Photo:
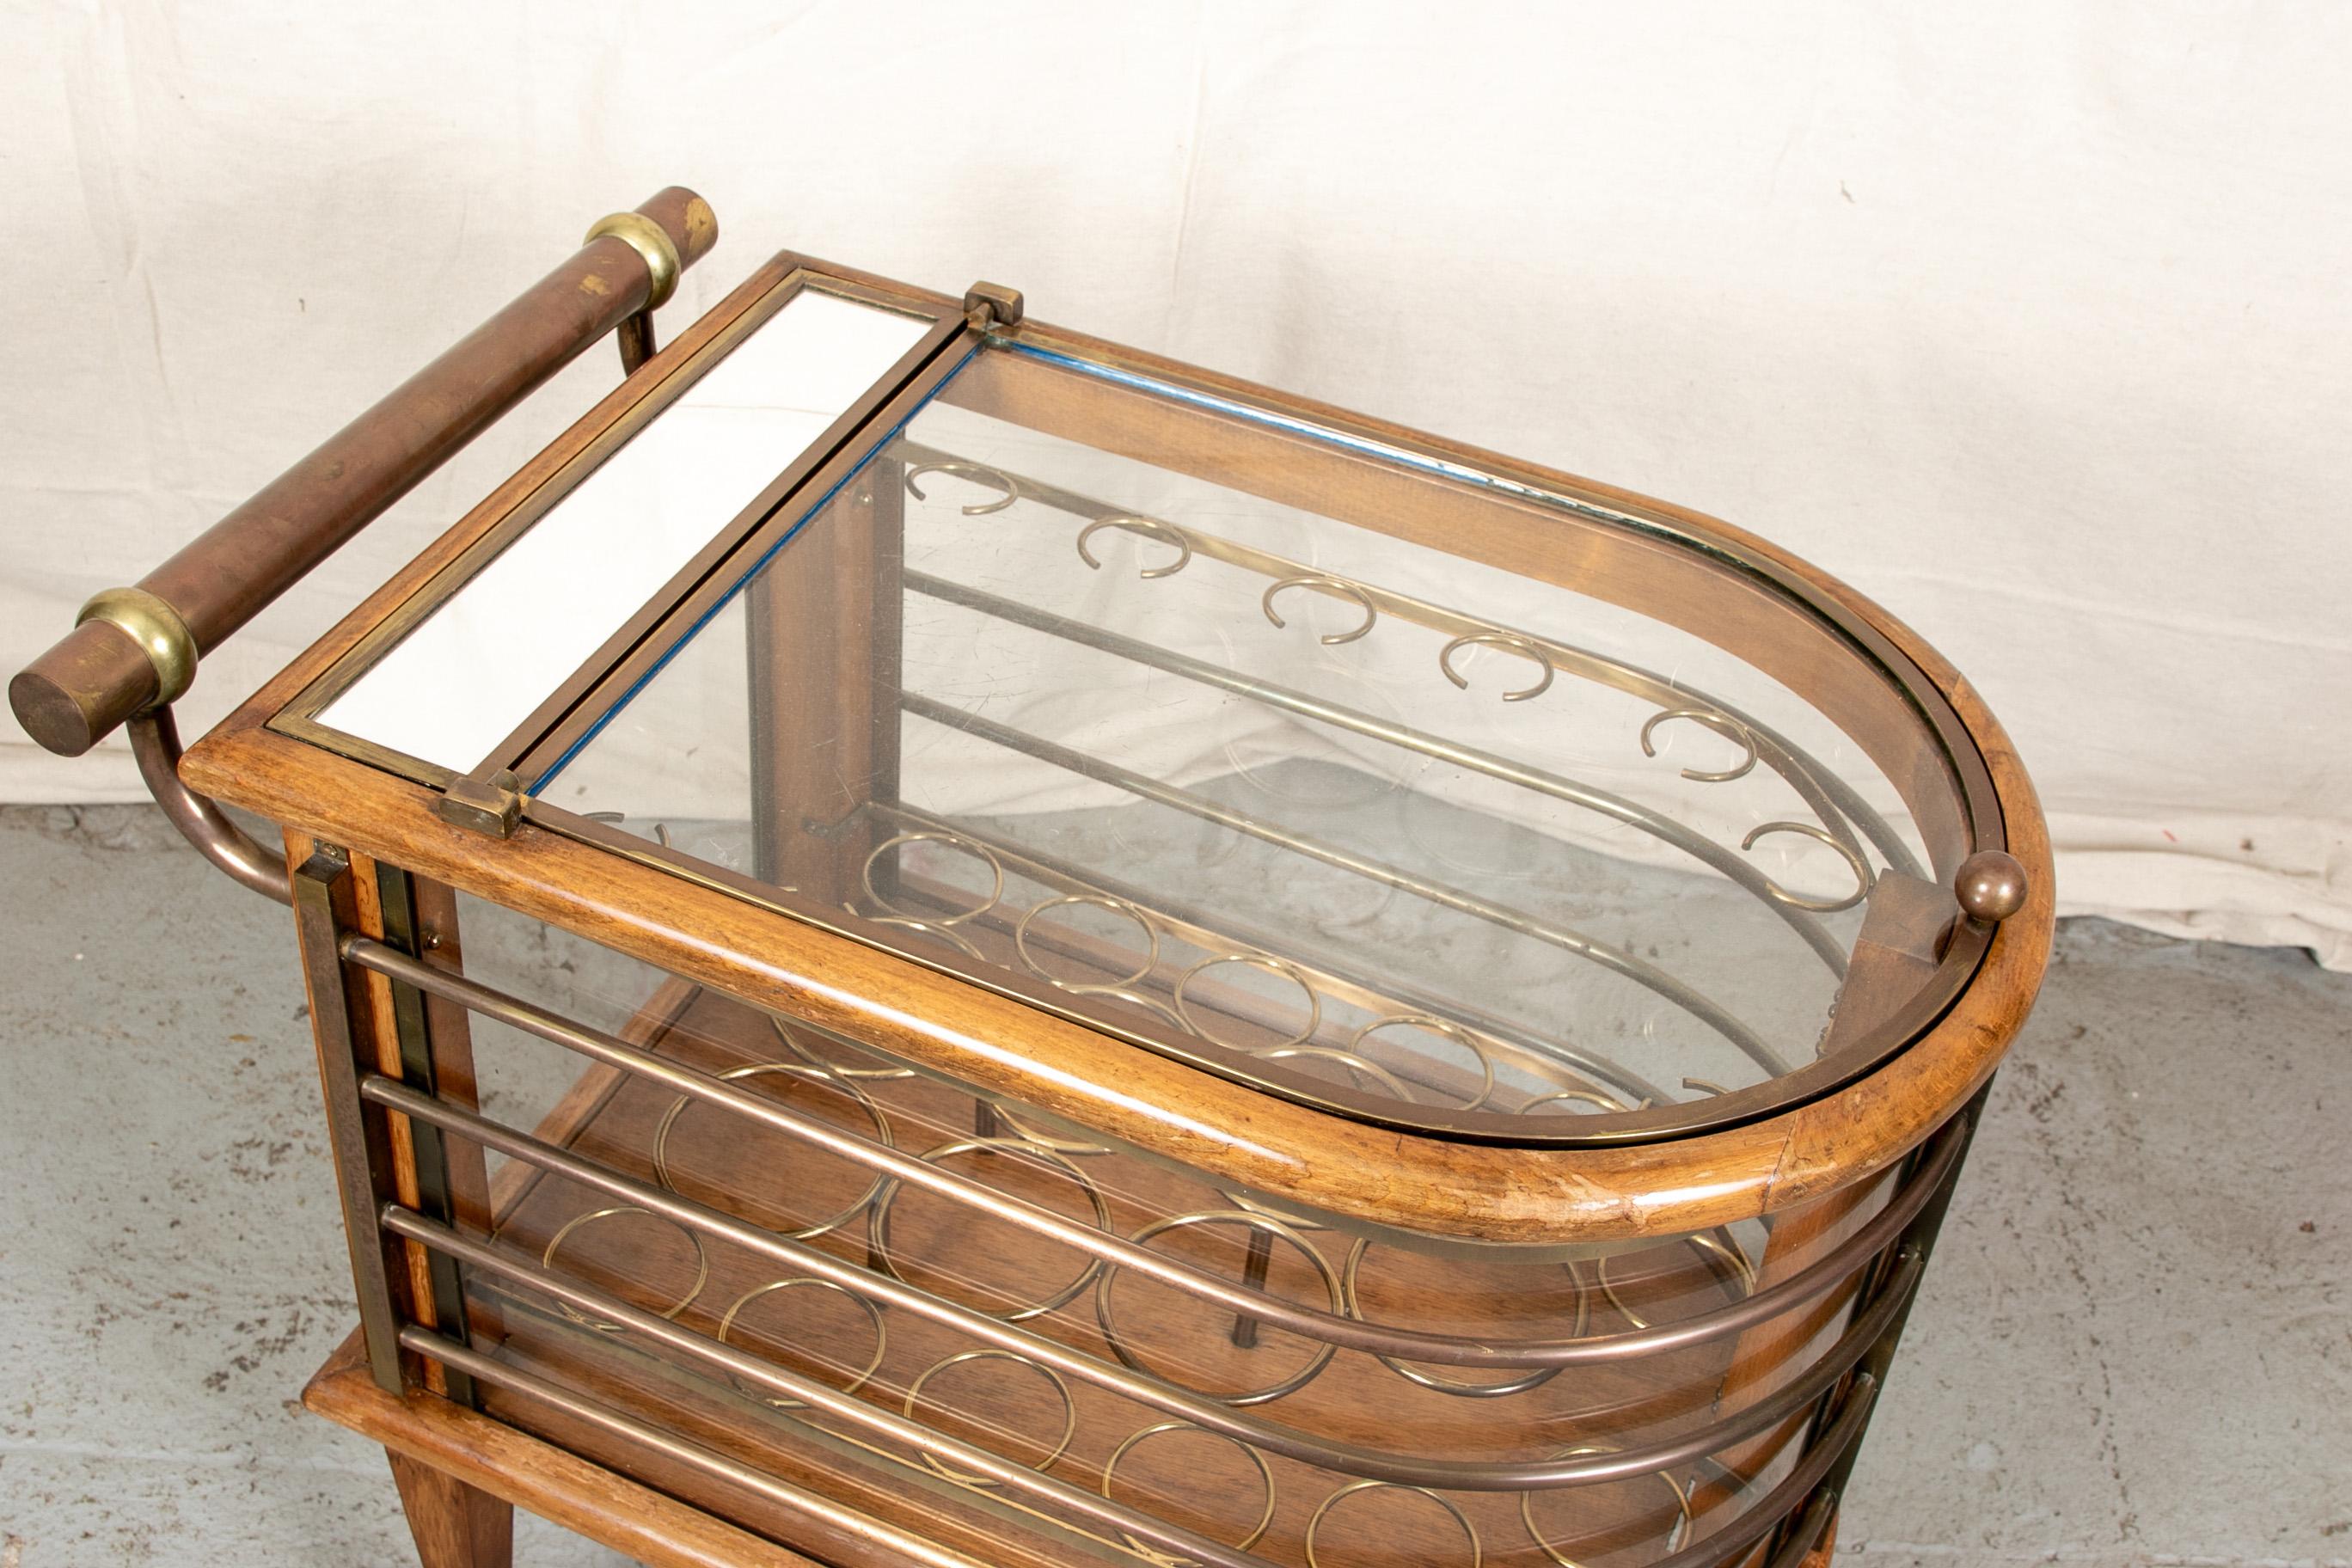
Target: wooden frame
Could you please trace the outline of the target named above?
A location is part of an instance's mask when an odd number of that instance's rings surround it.
[[[636,1028],[650,1040],[692,1007],[698,988],[807,1022],[970,1089],[982,1109],[997,1095],[1217,1184],[1470,1259],[1513,1248],[1548,1258],[1675,1237],[1780,1215],[1760,1277],[1787,1279],[1869,1220],[1866,1196],[1982,1091],[2039,988],[2053,926],[2048,839],[2023,768],[1974,690],[1904,626],[1796,559],[1711,518],[1029,322],[1017,332],[1033,363],[983,357],[950,383],[980,332],[947,299],[793,256],[779,257],[490,497],[187,753],[188,784],[284,825],[291,863],[317,866],[320,845],[345,846],[356,872],[339,929],[395,942],[416,920],[374,899],[376,867],[402,867],[427,922],[446,927],[449,889],[559,926],[675,976]],[[1902,1016],[1951,939],[1982,957],[1946,1012],[1879,1067],[1803,1104],[1695,1134],[1573,1149],[1472,1142],[1294,1103],[697,879],[551,815],[493,839],[441,816],[443,771],[326,734],[313,715],[363,651],[398,635],[648,416],[651,397],[820,271],[845,289],[923,302],[939,326],[473,773],[562,755],[647,668],[679,620],[707,612],[774,541],[794,500],[859,481],[860,436],[932,396],[1283,501],[1343,492],[1367,526],[1699,626],[1695,584],[1709,586],[1706,637],[1822,702],[1899,784],[1940,868],[1991,842],[2016,858],[2036,894],[2014,917],[1950,936],[1927,882],[1873,905],[1836,1029],[1848,1037]],[[455,1265],[410,1229],[384,1247],[404,1370],[366,1375],[347,1346],[312,1384],[306,1404],[386,1445],[428,1568],[499,1568],[518,1501],[653,1563],[807,1563],[774,1536],[849,1566],[976,1561],[1047,1568],[1054,1552],[950,1519],[935,1554],[907,1548],[887,1521],[867,1533],[729,1484],[547,1396],[466,1381],[463,1333],[500,1330],[499,1294],[467,1292],[459,1319],[446,1321]],[[837,904],[855,887],[875,831],[814,840],[793,824],[845,822],[896,774],[896,721],[875,696],[897,684],[899,490],[869,474],[846,501],[870,526],[832,531],[753,585],[748,603],[759,872]],[[1627,1361],[1623,1399],[1696,1397],[1738,1413],[1784,1389],[1848,1311],[1870,1303],[1885,1333],[1853,1421],[1864,1419],[1918,1269],[1916,1251],[1898,1268],[1890,1255],[1810,1306],[1711,1347],[1703,1376]],[[487,1183],[477,1149],[453,1163],[423,1100],[373,1108],[396,1179],[377,1202],[490,1227],[547,1194],[521,1167]],[[415,1081],[415,1033],[429,1032],[445,1103],[471,1103],[463,1011],[344,964],[362,1042],[384,1077]],[[1105,395],[1064,357],[1164,379],[1276,417],[1236,433],[1208,413]],[[627,1076],[602,1066],[583,1076],[546,1129],[562,1144],[627,1111]],[[772,1474],[826,1475],[688,1405],[658,1406],[665,1425],[711,1452],[747,1451]],[[1780,1406],[1773,1428],[1725,1451],[1734,1479],[1802,1447],[1809,1419]],[[1504,482],[1491,493],[1405,482],[1381,460],[1389,450],[1485,471]],[[1286,433],[1281,420],[1314,420],[1366,445],[1355,454]],[[348,957],[316,918],[304,934],[314,977]],[[851,1511],[889,1512],[887,1491],[839,1471]],[[392,1376],[435,1392],[388,1393]],[[1826,1562],[1833,1519],[1809,1562]]]

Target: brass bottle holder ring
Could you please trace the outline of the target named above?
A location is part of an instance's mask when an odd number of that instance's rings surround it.
[[[1694,1523],[1690,1488],[1677,1481],[1669,1469],[1651,1472],[1665,1484],[1675,1499],[1677,1520],[1668,1531],[1665,1544],[1668,1553],[1678,1552],[1687,1541]],[[1534,1520],[1535,1490],[1520,1492],[1520,1515],[1529,1540],[1554,1563],[1562,1568],[1587,1568],[1583,1563],[1567,1554],[1544,1539]],[[1560,1450],[1553,1457],[1562,1458],[1611,1454],[1619,1450],[1604,1445],[1586,1443]]]
[[[1024,913],[1014,929],[1014,944],[1017,957],[1033,973],[1061,989],[1081,994],[1120,991],[1141,984],[1158,967],[1160,952],[1160,938],[1157,924],[1132,903],[1103,894],[1087,893],[1058,896],[1037,902]],[[1032,924],[1047,910],[1066,906],[1084,906],[1107,910],[1134,921],[1143,932],[1148,946],[1142,963],[1130,973],[1108,981],[1078,983],[1064,980],[1052,973],[1029,949],[1029,935]]]
[[[1077,1417],[1075,1399],[1067,1382],[1055,1370],[1031,1359],[1008,1351],[988,1348],[953,1353],[929,1366],[908,1385],[901,1412],[908,1421],[918,1420],[915,1412],[923,1389],[936,1375],[958,1364],[979,1361],[1000,1360],[1028,1368],[1045,1377],[1055,1390],[1064,1407],[1064,1423],[1058,1441],[1044,1459],[1025,1468],[1044,1473],[1068,1450],[1076,1433]],[[993,1488],[1001,1484],[992,1479],[970,1475],[950,1468],[926,1451],[918,1454],[918,1460],[928,1469],[954,1484],[977,1489]]]
[[[877,1142],[886,1147],[896,1147],[892,1133],[882,1110],[856,1082],[827,1067],[798,1062],[770,1061],[740,1066],[717,1075],[721,1081],[730,1082],[758,1076],[784,1076],[799,1081],[824,1084],[850,1097],[872,1122]],[[673,1193],[678,1192],[669,1160],[669,1143],[676,1123],[693,1101],[692,1097],[679,1095],[667,1110],[658,1123],[652,1146],[651,1163],[656,1184]],[[803,1229],[777,1232],[791,1239],[808,1240],[842,1227],[876,1203],[890,1182],[887,1175],[877,1174],[860,1196],[835,1215]]]
[[[1427,1013],[1407,1012],[1390,1015],[1371,1020],[1354,1031],[1346,1048],[1358,1055],[1366,1037],[1386,1028],[1402,1026],[1420,1029],[1451,1041],[1470,1052],[1478,1063],[1482,1079],[1476,1093],[1454,1109],[1468,1110],[1485,1108],[1496,1088],[1496,1062],[1470,1030],[1452,1021]]]
[[[1349,1497],[1379,1489],[1417,1493],[1437,1504],[1461,1527],[1470,1545],[1469,1568],[1481,1568],[1484,1548],[1475,1527],[1457,1504],[1429,1488],[1365,1479],[1340,1487],[1319,1503],[1308,1521],[1303,1538],[1303,1552],[1307,1568],[1323,1568],[1317,1552],[1317,1537],[1322,1523],[1335,1507]]]
[[[715,1338],[721,1346],[729,1344],[729,1335],[741,1311],[752,1302],[774,1292],[803,1287],[816,1287],[834,1291],[851,1300],[863,1311],[874,1331],[875,1347],[871,1357],[848,1383],[840,1386],[838,1392],[851,1394],[866,1385],[883,1363],[887,1351],[887,1327],[880,1309],[870,1300],[833,1282],[808,1275],[772,1281],[751,1289],[729,1306],[719,1321]],[[779,1410],[809,1408],[804,1401],[772,1394],[749,1385],[739,1376],[730,1375],[738,1391]]]
[[[917,1156],[929,1164],[970,1152],[999,1152],[1031,1159],[1071,1178],[1087,1196],[1096,1228],[1108,1232],[1113,1224],[1108,1205],[1099,1187],[1070,1157],[1023,1137],[971,1137],[943,1143]],[[891,1242],[891,1216],[902,1184],[885,1177],[886,1189],[874,1203],[868,1224],[868,1244],[871,1265],[901,1284],[912,1284],[900,1270]],[[1100,1258],[1089,1258],[1075,1278],[1043,1299],[1008,1310],[990,1310],[987,1315],[1015,1324],[1053,1311],[1081,1295],[1106,1267]]]
[[[1257,1054],[1266,1048],[1282,1048],[1304,1045],[1312,1038],[1321,1021],[1322,999],[1302,970],[1289,961],[1265,953],[1242,951],[1229,951],[1207,955],[1184,971],[1176,983],[1171,995],[1175,1012],[1184,1029],[1198,1037],[1226,1047]],[[1292,981],[1305,993],[1308,1002],[1307,1023],[1293,1034],[1276,1041],[1269,1047],[1256,1047],[1222,1038],[1202,1026],[1192,1016],[1187,999],[1187,988],[1203,971],[1226,963],[1242,963]]]
[[[1005,886],[1005,870],[1000,858],[986,847],[955,833],[926,829],[902,832],[887,838],[867,854],[860,868],[860,886],[876,906],[901,920],[920,919],[937,927],[951,927],[985,913],[1001,902]],[[903,846],[922,842],[935,842],[963,851],[981,860],[992,872],[992,885],[987,897],[973,908],[947,915],[915,916],[887,900],[874,886],[873,874],[876,862],[886,854]]]
[[[1263,1214],[1236,1209],[1195,1211],[1164,1217],[1143,1226],[1129,1239],[1139,1247],[1170,1231],[1207,1224],[1232,1224],[1286,1241],[1299,1251],[1310,1263],[1323,1281],[1330,1311],[1342,1310],[1339,1279],[1318,1250],[1293,1226]],[[1240,1408],[1270,1403],[1293,1394],[1313,1381],[1335,1357],[1338,1346],[1322,1340],[1306,1363],[1297,1373],[1264,1387],[1228,1394],[1192,1390],[1226,1405]],[[1112,1289],[1118,1273],[1117,1266],[1104,1266],[1096,1285],[1095,1302],[1097,1321],[1107,1345],[1120,1363],[1131,1370],[1163,1378],[1180,1387],[1189,1386],[1150,1367],[1131,1350],[1117,1327],[1111,1302]]]
[[[1702,1256],[1733,1300],[1742,1300],[1756,1289],[1758,1279],[1754,1264],[1727,1231],[1696,1234],[1685,1238],[1685,1244]],[[1594,1271],[1605,1299],[1633,1329],[1645,1330],[1652,1326],[1650,1321],[1622,1300],[1608,1275],[1608,1256],[1597,1259]]]
[[[1227,1444],[1240,1452],[1256,1468],[1265,1487],[1265,1502],[1254,1525],[1243,1538],[1231,1543],[1237,1552],[1247,1552],[1265,1536],[1274,1518],[1277,1501],[1276,1481],[1269,1463],[1262,1453],[1248,1444],[1227,1435],[1211,1432],[1190,1422],[1171,1419],[1144,1427],[1121,1441],[1105,1462],[1099,1492],[1107,1500],[1115,1500],[1111,1491],[1118,1467],[1129,1451],[1153,1436],[1171,1433],[1190,1433]],[[1129,1545],[1140,1552],[1145,1549],[1130,1536],[1127,1538]]]
[[[657,1316],[673,1321],[698,1298],[709,1278],[709,1258],[700,1236],[691,1229],[635,1205],[624,1204],[606,1206],[574,1216],[555,1232],[541,1253],[541,1268],[554,1271],[556,1255],[572,1234],[595,1222],[628,1215],[642,1215],[666,1225],[686,1237],[695,1254],[696,1278],[685,1295]],[[602,1333],[619,1335],[627,1331],[623,1325],[591,1318],[565,1302],[557,1301],[558,1310],[569,1320]]]
[[[1563,1367],[1540,1368],[1501,1383],[1480,1384],[1445,1377],[1385,1353],[1373,1352],[1381,1365],[1410,1383],[1444,1394],[1466,1398],[1505,1397],[1537,1388],[1557,1376]],[[1359,1289],[1362,1263],[1373,1244],[1369,1237],[1358,1237],[1345,1258],[1340,1276],[1342,1310],[1351,1318],[1367,1322]],[[1590,1289],[1573,1261],[1559,1263],[1576,1293],[1572,1324],[1566,1338],[1581,1338],[1590,1327]]]

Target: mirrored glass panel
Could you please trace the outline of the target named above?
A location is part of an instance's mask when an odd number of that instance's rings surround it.
[[[458,773],[479,763],[772,481],[919,342],[933,321],[807,288],[793,295],[670,405],[570,490],[329,703],[317,717],[328,729]]]

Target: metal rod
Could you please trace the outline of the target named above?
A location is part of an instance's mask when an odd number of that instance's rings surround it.
[[[906,712],[956,730],[1324,864],[1388,886],[1574,953],[1638,984],[1711,1026],[1774,1078],[1789,1073],[1792,1067],[1749,1026],[1706,996],[1656,966],[1609,943],[1304,835],[1267,825],[1194,794],[908,690],[899,698]]]
[[[394,1204],[381,1211],[383,1227],[470,1266],[513,1280],[555,1298],[596,1321],[612,1322],[712,1366],[818,1409],[874,1435],[929,1452],[943,1461],[1113,1530],[1127,1531],[1160,1548],[1225,1568],[1264,1568],[1264,1560],[1229,1548],[965,1442],[631,1305],[620,1298],[572,1280]]]
[[[615,330],[615,338],[624,375],[632,374],[659,351],[651,310],[637,311],[621,322]]]
[[[1321,723],[1443,761],[1586,809],[1635,827],[1699,860],[1757,898],[1799,933],[1834,974],[1843,977],[1847,963],[1844,946],[1816,915],[1777,896],[1770,880],[1754,863],[1683,824],[1625,797],[1306,693],[1242,674],[1188,655],[909,569],[904,578],[908,588],[926,595],[1222,689]]]
[[[1384,1327],[1264,1294],[799,1112],[528,1005],[360,937],[345,944],[352,963],[404,980],[521,1030],[810,1142],[827,1152],[1220,1306],[1309,1338],[1403,1359],[1475,1367],[1523,1368],[1587,1364],[1645,1355],[1713,1339],[1765,1321],[1784,1308],[1825,1293],[1853,1269],[1887,1247],[1952,1168],[1956,1149],[1948,1128],[1929,1143],[1920,1168],[1879,1214],[1832,1253],[1798,1273],[1705,1316],[1613,1335],[1545,1342],[1507,1342]],[[386,1079],[365,1091],[372,1097],[506,1152],[492,1137],[536,1147],[535,1141],[470,1112],[429,1099]]]
[[[267,850],[227,818],[215,801],[188,788],[176,771],[183,752],[173,711],[167,703],[136,715],[128,722],[128,739],[142,781],[174,827],[205,858],[241,885],[283,904],[293,904],[294,895],[283,855]]]
[[[1179,529],[992,464],[983,467],[1014,487],[1007,501],[1028,499],[1091,521],[1148,521],[1169,531],[1189,555],[1196,553],[1269,578],[1340,583],[1374,615],[1384,613],[1452,637],[1496,632],[1539,650],[1551,665],[1671,709],[1700,704],[1740,726],[1756,740],[1759,756],[1789,783],[1831,832],[1852,845],[1846,819],[1856,822],[1894,868],[1912,876],[1925,876],[1907,846],[1853,786],[1775,731],[1728,703],[1663,676],[1586,648],[1475,617],[1377,586],[1337,579],[1311,565],[1191,528]],[[953,455],[904,441],[898,449],[911,464],[961,462]]]
[[[1667,1091],[1612,1059],[1532,1032],[1459,1000],[1393,984],[1392,978],[1377,984],[1349,973],[1328,956],[1311,963],[1291,956],[1288,960],[1313,980],[1326,984],[1340,997],[1375,1013],[1419,1012],[1444,1017],[1542,1060],[1547,1067],[1562,1067],[1621,1091],[1632,1104],[1670,1102]],[[1187,904],[1074,866],[1044,851],[1020,845],[981,827],[898,805],[876,802],[869,808],[896,823],[925,830],[949,832],[987,847],[1011,868],[1041,882],[1087,892],[1107,894],[1163,920],[1188,940],[1208,937],[1200,946],[1222,946],[1235,940],[1273,952],[1292,945],[1271,940],[1244,922],[1213,923],[1213,917]]]
[[[399,1342],[410,1350],[465,1372],[483,1383],[506,1387],[564,1415],[679,1464],[756,1494],[801,1516],[830,1537],[821,1548],[829,1554],[840,1552],[845,1542],[865,1551],[887,1550],[926,1568],[988,1568],[976,1560],[744,1465],[708,1448],[622,1414],[566,1387],[473,1351],[428,1330],[413,1326],[402,1331]]]
[[[188,659],[213,649],[573,358],[646,305],[657,283],[646,255],[620,237],[592,238],[552,272],[141,580],[138,590],[166,605],[186,636]],[[28,735],[54,752],[78,756],[138,711],[172,696],[141,642],[105,618],[84,621],[11,680],[10,702]],[[717,240],[716,219],[699,195],[673,185],[635,209],[667,237],[680,269],[701,258]]]
[[[1273,1452],[1348,1474],[1408,1484],[1486,1491],[1589,1484],[1636,1476],[1717,1451],[1776,1425],[1817,1398],[1865,1352],[1917,1282],[1917,1259],[1907,1258],[1836,1343],[1790,1384],[1730,1417],[1661,1443],[1576,1459],[1496,1464],[1415,1458],[1336,1442],[1253,1417],[1229,1405],[1103,1361],[1024,1328],[949,1301],[615,1172],[377,1076],[362,1088],[367,1098],[688,1227],[1027,1359],[1145,1405]],[[1708,1320],[1691,1320],[1657,1330],[1540,1347],[1554,1354],[1603,1346],[1619,1354],[1635,1354],[1716,1337]],[[1434,1359],[1423,1345],[1455,1352],[1444,1359],[1475,1364],[1514,1364],[1460,1352],[1491,1352],[1494,1347],[1452,1336],[1377,1330],[1352,1320],[1337,1321],[1360,1332],[1346,1337],[1402,1346],[1412,1359]],[[1252,1309],[1270,1321],[1328,1319],[1268,1299]],[[1715,1318],[1720,1321],[1763,1298],[1760,1292]],[[1570,1353],[1570,1360],[1614,1359]]]

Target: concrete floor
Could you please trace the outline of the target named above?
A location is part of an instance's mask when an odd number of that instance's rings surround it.
[[[1850,1496],[1840,1556],[1870,1564],[2352,1563],[2352,1179],[2342,1152],[2352,1122],[2352,977],[2321,973],[2298,952],[2188,945],[2094,922],[2067,925],[2042,1005],[2001,1079]],[[353,1320],[286,916],[206,868],[143,808],[0,808],[0,1178],[13,1200],[0,1206],[0,1568],[89,1568],[109,1563],[405,1564],[414,1563],[379,1452],[298,1409],[299,1386]],[[621,1561],[544,1525],[522,1524],[517,1560],[534,1568]]]

